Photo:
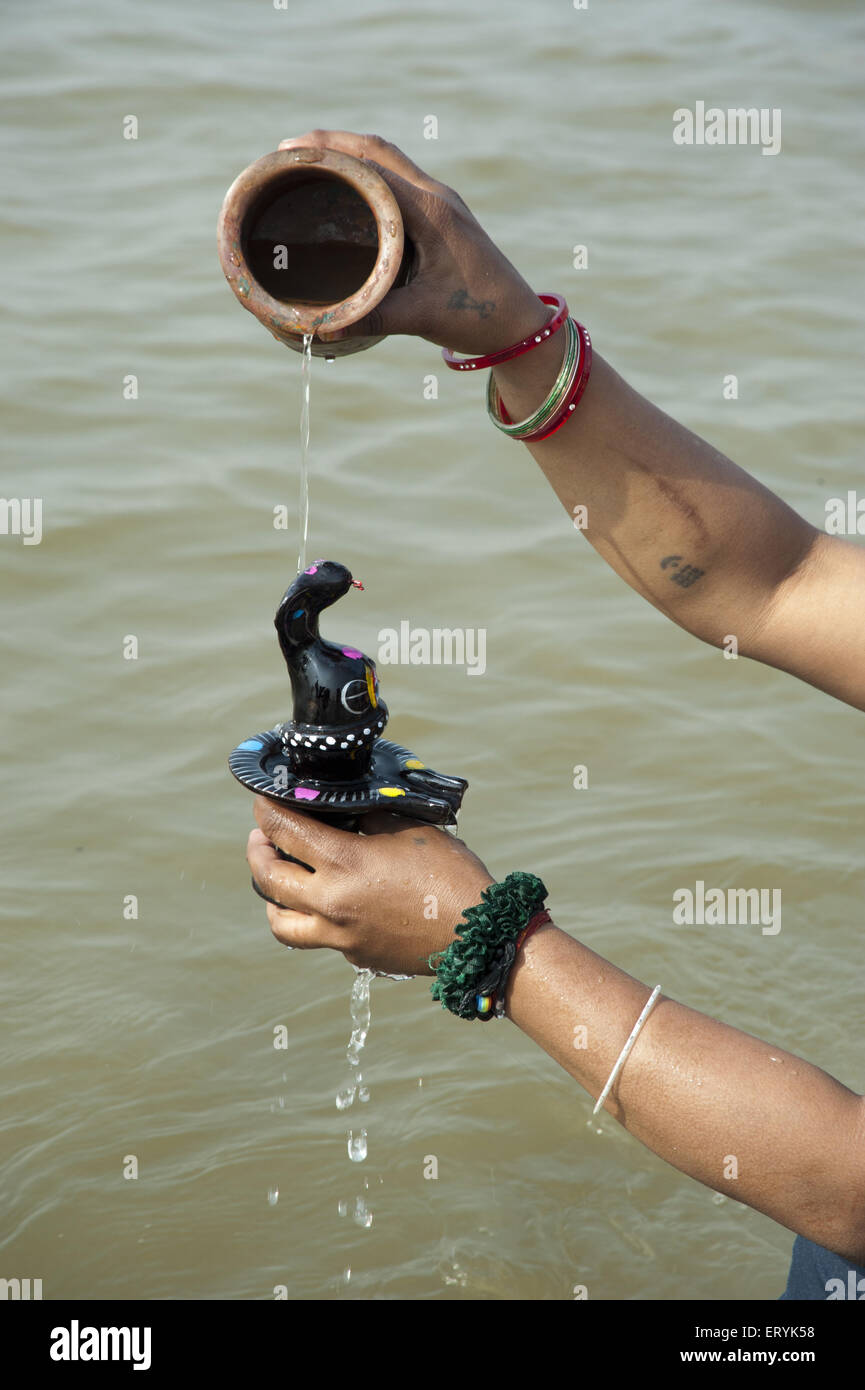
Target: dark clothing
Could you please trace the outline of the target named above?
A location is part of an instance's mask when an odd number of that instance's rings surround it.
[[[797,1235],[794,1246],[786,1290],[781,1296],[782,1300],[818,1301],[839,1300],[865,1300],[865,1269]]]

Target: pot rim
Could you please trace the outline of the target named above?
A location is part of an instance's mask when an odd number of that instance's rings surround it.
[[[404,246],[404,232],[399,206],[393,192],[379,173],[361,160],[326,147],[312,145],[275,150],[252,163],[235,179],[225,196],[219,217],[217,233],[219,258],[224,274],[237,298],[277,336],[333,331],[353,325],[378,305],[390,289],[400,267]],[[272,297],[253,276],[243,250],[241,231],[246,214],[268,184],[293,167],[308,165],[327,171],[353,188],[370,208],[375,220],[378,238],[378,250],[374,266],[365,282],[348,299],[301,309]]]

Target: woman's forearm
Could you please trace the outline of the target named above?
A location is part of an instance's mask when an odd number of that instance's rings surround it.
[[[732,634],[740,652],[768,659],[759,649],[758,633],[778,587],[805,559],[819,534],[779,498],[736,465],[630,388],[596,352],[591,378],[575,415],[547,441],[529,447],[571,518],[598,552],[625,581],[682,627],[719,647]],[[561,332],[538,348],[495,369],[496,381],[511,419],[524,419],[535,410],[549,390],[561,364],[563,341]],[[532,332],[551,312],[537,300],[538,309],[521,308],[517,331]]]
[[[661,996],[649,1015],[605,1106],[634,1136],[669,1163],[708,1186],[761,1211],[792,1230],[856,1262],[865,1263],[865,1102],[826,1073],[797,1057]],[[509,981],[507,1015],[593,1096],[598,1098],[651,990],[552,925],[538,930],[524,946]]]

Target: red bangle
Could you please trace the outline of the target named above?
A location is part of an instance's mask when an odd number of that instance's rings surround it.
[[[461,359],[456,358],[449,348],[442,348],[442,356],[447,366],[453,370],[472,371],[491,367],[520,356],[538,346],[560,329],[568,316],[568,307],[563,297],[553,294],[541,294],[536,297],[547,305],[555,306],[557,311],[548,323],[531,335],[512,346],[491,354]]]
[[[546,909],[541,909],[533,916],[516,941],[515,954],[515,959],[525,941],[541,926],[551,921],[550,912]]]
[[[592,350],[590,336],[585,326],[574,320],[581,342],[581,359],[580,370],[574,383],[556,415],[537,432],[520,437],[520,442],[529,443],[539,442],[548,438],[564,425],[579,403],[588,382],[592,364]],[[498,407],[501,418],[505,424],[513,423],[499,395]]]

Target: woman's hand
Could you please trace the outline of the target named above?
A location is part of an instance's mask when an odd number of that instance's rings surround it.
[[[551,309],[542,303],[498,248],[494,245],[455,191],[427,175],[394,145],[377,136],[338,131],[315,130],[280,142],[280,150],[306,145],[328,147],[365,161],[385,179],[398,201],[408,235],[417,251],[416,275],[407,286],[391,290],[376,309],[353,326],[333,334],[319,334],[323,342],[356,335],[413,334],[461,353],[476,355],[499,350],[535,331],[551,317]]]
[[[480,902],[482,890],[494,881],[482,862],[456,837],[436,827],[391,815],[365,816],[363,835],[340,830],[257,796],[254,809],[259,828],[250,833],[246,855],[257,886],[268,900],[267,914],[274,936],[285,945],[307,949],[325,947],[340,951],[352,965],[395,974],[432,974],[426,958],[452,943],[454,928],[467,908]],[[275,846],[302,862],[305,867],[279,859]]]

